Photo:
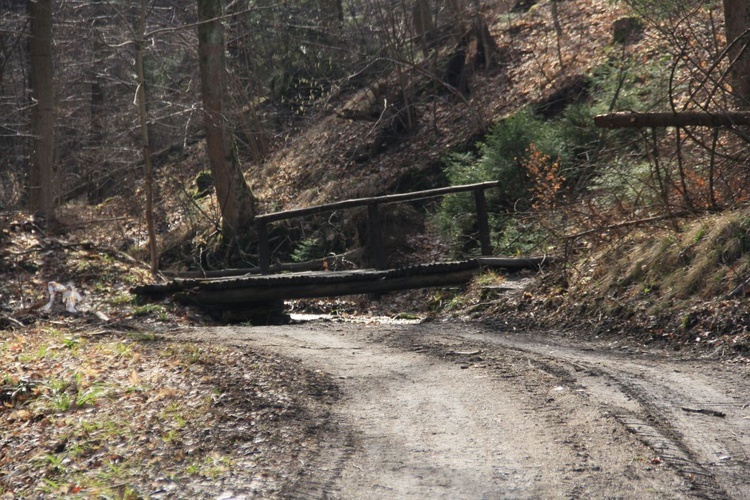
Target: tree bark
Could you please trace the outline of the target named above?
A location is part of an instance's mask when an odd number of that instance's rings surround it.
[[[428,0],[416,0],[412,12],[412,22],[416,36],[419,41],[421,49],[425,55],[429,52],[432,37],[433,37],[435,28],[430,7]]]
[[[141,6],[136,44],[136,63],[137,83],[136,100],[138,108],[143,158],[145,166],[146,208],[146,215],[151,272],[154,276],[158,273],[159,259],[154,220],[153,169],[149,136],[146,88],[143,51],[144,52],[147,7],[146,0],[140,0]]]
[[[608,128],[684,127],[689,126],[722,127],[730,127],[740,125],[750,125],[750,112],[729,112],[717,114],[698,112],[689,112],[673,113],[669,112],[659,113],[643,113],[620,112],[594,116],[594,122],[597,127]]]
[[[97,204],[103,201],[104,186],[97,181],[104,178],[105,172],[108,172],[108,155],[100,153],[106,151],[105,132],[111,110],[107,105],[105,91],[105,82],[101,69],[102,62],[105,58],[107,48],[102,36],[99,31],[105,27],[105,20],[109,10],[103,0],[93,0],[91,3],[92,19],[87,36],[91,44],[91,58],[87,72],[90,83],[90,89],[89,102],[90,116],[88,140],[88,148],[95,153],[88,156],[88,163],[83,174],[84,182],[80,186],[89,186],[85,190],[89,204]],[[64,194],[60,203],[67,201]]]
[[[725,19],[725,30],[729,48],[730,64],[729,78],[739,109],[750,109],[750,45],[750,3],[746,0],[723,0]]]
[[[28,5],[31,34],[29,45],[30,69],[30,96],[32,101],[31,116],[32,136],[29,169],[29,208],[37,215],[44,219],[50,231],[56,231],[57,221],[55,213],[55,195],[54,191],[55,181],[54,161],[55,145],[55,100],[53,73],[52,6],[51,0],[29,0]]]
[[[220,0],[198,0],[198,17],[199,59],[202,99],[204,114],[204,125],[206,133],[207,152],[216,189],[216,193],[222,217],[222,230],[225,243],[229,244],[253,228],[253,218],[255,214],[255,198],[245,180],[235,155],[231,132],[227,126],[224,109],[224,95],[226,87],[226,73],[224,45],[224,31],[220,18],[222,14]]]

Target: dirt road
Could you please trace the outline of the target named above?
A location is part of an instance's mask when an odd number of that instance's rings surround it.
[[[488,498],[750,498],[750,478],[747,453],[750,448],[750,371],[745,364],[692,359],[665,352],[643,352],[614,343],[582,344],[555,334],[509,333],[486,325],[465,323],[384,324],[313,322],[292,326],[270,327],[230,327],[184,332],[182,337],[244,345],[296,359],[310,369],[326,371],[339,381],[343,395],[330,412],[336,431],[325,438],[319,457],[303,465],[298,479],[286,486],[281,496],[295,498]]]

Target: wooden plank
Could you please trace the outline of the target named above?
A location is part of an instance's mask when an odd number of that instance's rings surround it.
[[[314,284],[325,284],[344,283],[352,281],[364,281],[380,279],[387,277],[389,271],[383,271],[369,269],[353,271],[333,272],[311,272],[289,273],[274,275],[260,275],[229,278],[197,280],[174,280],[183,282],[183,288],[192,288],[197,287],[208,290],[218,290],[248,287],[263,287],[268,288]]]
[[[320,297],[324,296],[329,297],[362,294],[376,294],[399,290],[457,285],[468,282],[471,277],[479,272],[479,267],[472,269],[466,269],[448,273],[414,276],[355,281],[341,283],[296,285],[267,287],[255,287],[251,286],[220,290],[191,289],[176,296],[181,300],[208,306],[230,305],[280,299],[290,299]]]
[[[471,191],[479,189],[487,189],[498,186],[499,182],[494,181],[467,185],[453,186],[415,192],[346,200],[309,207],[271,213],[256,216],[255,221],[270,222],[345,209],[367,206],[373,204],[384,204],[425,199],[461,192]]]
[[[348,271],[317,271],[269,275],[248,275],[233,277],[194,279],[175,279],[168,283],[145,285],[134,287],[131,292],[138,295],[156,295],[161,296],[179,293],[193,301],[206,300],[206,304],[217,305],[226,300],[251,302],[268,300],[378,293],[398,290],[453,285],[466,282],[475,274],[486,268],[499,268],[513,271],[521,269],[537,269],[545,264],[553,262],[553,257],[509,258],[485,257],[462,261],[417,265],[398,269],[380,270],[369,269]]]

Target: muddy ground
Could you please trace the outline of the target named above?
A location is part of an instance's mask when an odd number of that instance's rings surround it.
[[[329,376],[339,388],[339,398],[329,401],[325,422],[310,422],[315,443],[303,452],[274,496],[296,498],[750,498],[750,478],[747,453],[750,448],[750,367],[740,360],[717,359],[606,340],[581,342],[571,335],[552,332],[511,332],[493,324],[452,321],[403,324],[317,320],[279,327],[244,327],[188,328],[178,331],[176,340],[226,345],[267,353]],[[254,496],[251,485],[235,484],[229,497],[240,498]]]

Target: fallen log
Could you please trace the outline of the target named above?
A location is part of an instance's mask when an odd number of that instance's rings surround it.
[[[619,112],[594,116],[594,122],[597,127],[604,128],[652,128],[702,126],[715,128],[722,127],[731,127],[741,125],[750,125],[750,112],[731,112],[717,113],[695,112],[660,112],[648,113]]]
[[[173,294],[178,300],[201,305],[212,306],[253,303],[274,300],[365,294],[376,294],[408,289],[450,286],[466,283],[475,275],[488,268],[503,269],[514,271],[522,269],[536,269],[552,261],[552,257],[518,258],[498,258],[483,257],[466,261],[427,264],[389,270],[372,270],[307,272],[269,275],[249,275],[215,278],[174,279],[167,283],[143,285],[131,289],[132,293],[142,296],[162,297]]]
[[[478,271],[478,267],[439,274],[389,278],[363,275],[362,279],[333,283],[312,283],[276,286],[254,286],[250,285],[236,288],[220,289],[209,289],[202,287],[186,290],[174,295],[177,300],[202,306],[217,307],[239,304],[245,304],[273,300],[342,296],[364,294],[378,294],[407,289],[452,286],[467,283]]]

